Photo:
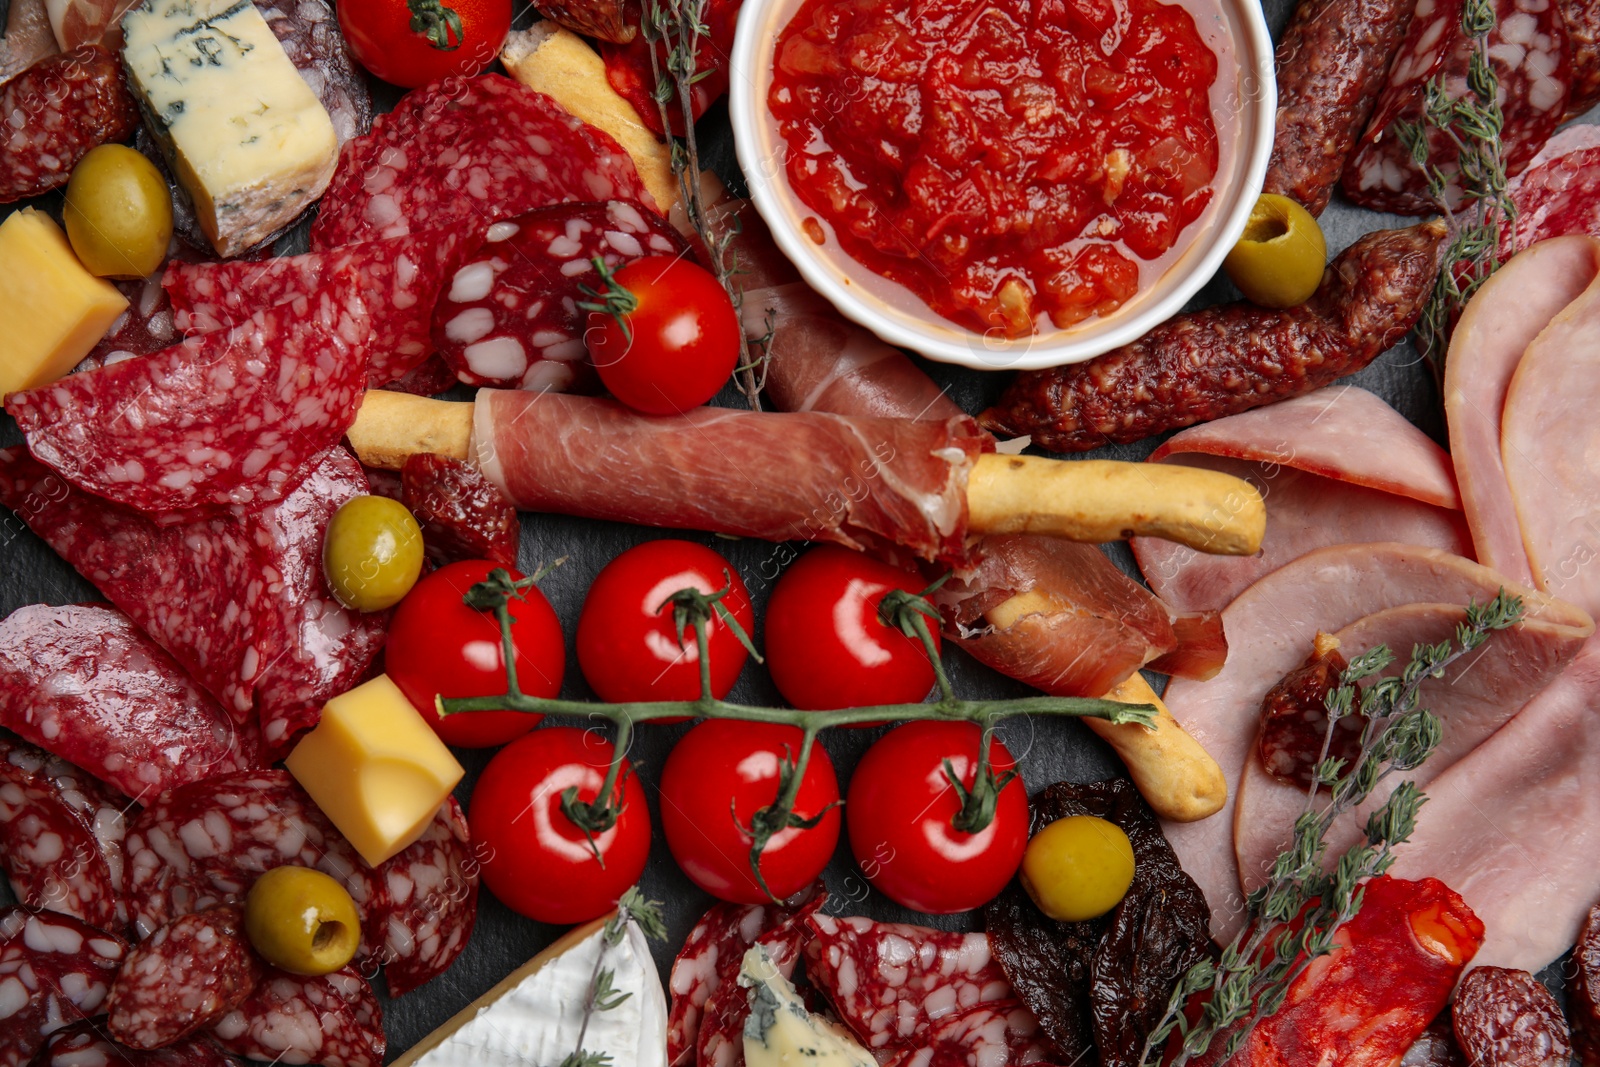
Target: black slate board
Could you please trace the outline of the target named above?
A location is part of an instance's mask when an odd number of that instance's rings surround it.
[[[710,545],[736,565],[751,591],[757,613],[756,643],[761,645],[761,621],[772,581],[799,546],[724,539],[700,533],[668,533],[621,524],[524,514],[520,563],[524,572],[563,555],[567,559],[541,586],[562,620],[569,646],[564,698],[593,699],[578,670],[572,644],[577,617],[590,582],[606,563],[630,546],[663,536],[680,536]],[[381,995],[392,1060],[564,932],[517,916],[486,892],[481,894],[476,931],[467,949],[444,976],[396,1001]],[[687,931],[713,901],[677,870],[660,833],[655,804],[657,775],[674,743],[690,725],[644,727],[629,755],[648,789],[656,831],[642,889],[664,903],[670,939],[654,949],[663,980]],[[1124,773],[1111,750],[1081,724],[1067,721],[1013,720],[999,734],[1019,759],[1029,793],[1059,780],[1092,781]],[[65,604],[103,599],[14,516],[0,508],[0,617],[31,603]],[[1444,422],[1432,376],[1408,340],[1345,381],[1375,392],[1443,445]],[[954,929],[975,928],[977,915],[930,917],[904,909],[872,890],[854,864],[843,838],[825,876],[831,898],[828,911]],[[925,362],[921,364],[967,412],[977,412],[995,399],[1009,377]],[[1026,694],[1027,688],[950,649],[945,658],[956,690],[966,696],[996,698]],[[1320,220],[1332,255],[1366,232],[1413,221],[1357,209],[1336,200]],[[718,105],[701,123],[705,162],[742,192],[725,111]],[[884,729],[836,730],[824,739],[843,788],[863,752]],[[774,703],[780,701],[762,667],[750,664],[730,697],[738,701]],[[489,751],[456,750],[468,773],[455,794],[465,805]],[[1238,298],[1237,290],[1219,273],[1190,303],[1193,308]],[[1083,458],[1144,459],[1159,442],[1154,439],[1133,445],[1108,447]],[[1295,0],[1263,0],[1274,35],[1284,27]],[[0,448],[22,440],[11,418],[0,413]],[[1130,552],[1120,544],[1106,549],[1122,570],[1137,576]],[[400,94],[394,87],[373,83],[379,107],[391,107]],[[1559,993],[1564,984],[1559,961],[1540,975]],[[304,233],[284,239],[281,254],[303,250]],[[59,215],[59,194],[33,202]],[[524,2],[518,0],[518,27],[531,21]],[[716,402],[739,407],[739,399],[729,389]],[[10,903],[9,890],[0,880],[0,905]]]

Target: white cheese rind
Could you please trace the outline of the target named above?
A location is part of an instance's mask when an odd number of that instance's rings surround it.
[[[599,955],[601,968],[613,970],[613,988],[630,995],[615,1008],[593,1013],[582,1040],[585,1051],[610,1054],[612,1064],[666,1067],[666,1028],[667,1006],[663,987],[642,931],[630,920],[618,945],[605,946],[603,928],[594,932],[479,1009],[433,1048],[407,1063],[407,1067],[519,1067],[556,1065],[577,1049],[584,1007]]]
[[[743,1032],[744,1060],[749,1067],[877,1067],[877,1060],[842,1029],[808,1011],[791,984],[776,967],[760,944],[755,944],[744,955],[738,984],[749,989],[750,1010]]]
[[[124,60],[133,88],[179,182],[192,198],[199,222],[219,254],[229,256],[247,250],[290,222],[325,191],[337,163],[337,139],[330,116],[290,60],[260,12],[247,0],[147,0],[123,17]]]

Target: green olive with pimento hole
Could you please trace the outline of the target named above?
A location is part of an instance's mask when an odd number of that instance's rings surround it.
[[[245,903],[245,933],[258,953],[273,966],[296,975],[317,976],[341,970],[354,957],[361,939],[360,916],[350,895],[338,881],[316,870],[295,866],[281,866],[264,872],[252,886]]]
[[[335,597],[346,607],[363,612],[381,611],[395,605],[413,588],[421,573],[424,550],[421,530],[414,516],[399,502],[386,497],[371,495],[355,497],[341,505],[330,521],[325,534],[323,558],[325,576]]]
[[[1223,262],[1225,272],[1249,301],[1266,308],[1285,309],[1301,305],[1313,295],[1322,280],[1327,260],[1326,240],[1315,218],[1295,200],[1276,194],[1261,194],[1240,239]]]

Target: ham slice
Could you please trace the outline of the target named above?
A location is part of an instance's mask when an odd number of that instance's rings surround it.
[[[50,24],[43,0],[12,0],[0,37],[0,83],[4,83],[22,72],[39,60],[59,51]]]
[[[1519,362],[1536,337],[1600,275],[1600,240],[1571,235],[1542,242],[1515,256],[1485,283],[1467,306],[1452,337],[1445,368],[1444,399],[1452,455],[1477,559],[1522,584],[1533,584],[1533,576],[1502,456],[1501,434],[1508,393]],[[1576,427],[1562,425],[1560,436],[1579,429],[1588,419],[1587,412]],[[1570,400],[1578,402],[1593,391],[1586,388]]]
[[[138,4],[140,0],[43,0],[55,38],[62,49],[68,51],[86,44],[99,44],[106,40],[113,49],[121,45],[120,21],[127,11]]]
[[[1218,675],[1207,683],[1174,679],[1164,697],[1173,714],[1219,763],[1230,785],[1229,804],[1216,817],[1189,824],[1165,823],[1164,828],[1187,873],[1200,885],[1212,907],[1212,935],[1225,942],[1237,931],[1243,903],[1233,839],[1237,787],[1254,750],[1262,699],[1275,683],[1305,660],[1317,631],[1335,632],[1377,612],[1413,604],[1466,605],[1469,601],[1488,602],[1503,585],[1526,597],[1528,618],[1568,624],[1575,618],[1574,609],[1511,583],[1502,575],[1457,555],[1412,545],[1379,543],[1336,546],[1313,551],[1256,582],[1229,605],[1222,616],[1228,643],[1236,651]]]
[[[1481,652],[1454,666],[1444,678],[1423,682],[1419,703],[1440,717],[1442,729],[1440,744],[1426,762],[1408,775],[1392,777],[1381,784],[1367,803],[1331,826],[1327,839],[1330,866],[1348,848],[1358,843],[1369,814],[1380,806],[1402,779],[1424,787],[1501,728],[1518,710],[1556,678],[1579,651],[1594,625],[1587,615],[1562,601],[1547,598],[1538,605],[1542,615],[1494,636]],[[1243,889],[1248,893],[1264,883],[1276,856],[1292,841],[1293,824],[1305,806],[1305,790],[1269,776],[1259,758],[1248,757],[1236,796],[1234,840]],[[1349,659],[1379,645],[1387,645],[1399,659],[1389,674],[1399,674],[1415,644],[1448,641],[1464,618],[1462,603],[1418,604],[1380,611],[1338,631],[1342,654]]]
[[[1592,613],[1600,609],[1600,484],[1596,480],[1596,461],[1600,454],[1600,427],[1593,416],[1600,382],[1600,273],[1593,274],[1588,288],[1556,315],[1527,348],[1516,368],[1507,392],[1502,423],[1501,458],[1534,581],[1539,588],[1570,600]],[[1600,241],[1590,241],[1585,249],[1600,265]]]

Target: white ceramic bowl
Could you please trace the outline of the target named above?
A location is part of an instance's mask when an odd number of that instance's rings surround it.
[[[1212,96],[1221,150],[1213,200],[1202,217],[1182,232],[1166,271],[1113,314],[1016,340],[977,333],[941,317],[907,289],[878,275],[844,253],[820,219],[829,238],[820,246],[802,232],[801,222],[816,215],[793,194],[784,169],[786,145],[766,104],[774,73],[775,41],[804,0],[744,0],[731,61],[730,112],[739,160],[756,206],[779,245],[809,283],[845,315],[890,342],[936,360],[982,369],[1034,369],[1085,361],[1136,339],[1174,314],[1217,272],[1225,256],[1241,235],[1262,186],[1272,146],[1276,105],[1273,48],[1259,0],[1182,0],[1220,61]]]

